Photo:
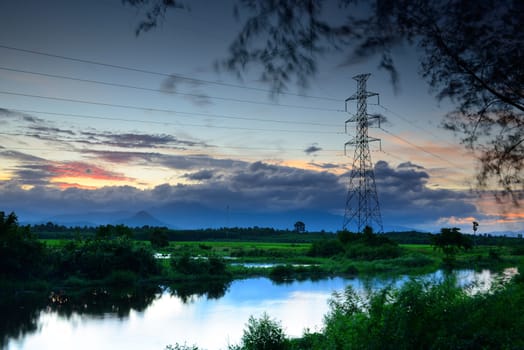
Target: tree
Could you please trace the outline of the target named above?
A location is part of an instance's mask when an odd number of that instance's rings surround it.
[[[460,250],[467,250],[471,249],[473,245],[471,239],[461,233],[459,228],[442,228],[440,234],[435,235],[433,238],[433,245],[434,249],[438,249],[442,251],[445,255],[447,260],[453,260],[456,253]]]
[[[265,312],[258,320],[251,315],[245,328],[243,332],[240,349],[247,350],[272,350],[287,349],[287,340],[285,335],[279,322],[270,318]]]
[[[301,233],[305,232],[305,224],[301,221],[297,221],[294,225],[294,231],[298,233]]]
[[[398,80],[392,48],[405,43],[417,47],[421,74],[428,82],[439,100],[447,98],[456,103],[456,109],[445,116],[444,127],[461,134],[465,146],[478,152],[480,167],[477,174],[477,183],[480,189],[490,189],[494,183],[501,189],[499,198],[510,198],[516,206],[524,196],[524,51],[524,2],[517,0],[400,0],[396,1],[376,0],[365,2],[354,0],[238,0],[233,12],[239,17],[243,14],[246,18],[243,28],[230,45],[229,56],[217,65],[240,75],[247,67],[254,64],[262,68],[260,78],[270,84],[275,93],[285,90],[291,81],[306,86],[317,69],[318,62],[324,54],[345,52],[345,65],[376,55],[381,57],[379,67],[388,71],[395,86]],[[184,0],[122,0],[129,5],[148,8],[146,17],[137,28],[137,35],[154,27],[169,8],[184,8]],[[335,24],[328,20],[334,16],[326,15],[327,10],[332,12],[335,6],[346,14],[344,21]]]
[[[149,238],[151,244],[154,249],[158,249],[163,248],[169,246],[169,241],[168,236],[165,229],[160,228],[156,228],[150,233]]]
[[[18,279],[22,279],[34,276],[40,272],[45,266],[44,260],[45,256],[44,246],[32,235],[28,226],[20,227],[18,223],[18,216],[13,212],[7,215],[2,211],[0,211],[0,277],[6,277]]]

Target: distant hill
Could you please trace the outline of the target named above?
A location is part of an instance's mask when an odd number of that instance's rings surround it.
[[[115,224],[120,224],[125,225],[129,227],[136,227],[149,226],[154,227],[161,226],[168,226],[167,224],[159,220],[150,214],[146,211],[142,210],[130,217],[124,218],[116,221]]]

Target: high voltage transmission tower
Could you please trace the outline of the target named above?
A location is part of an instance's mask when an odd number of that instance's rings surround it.
[[[378,197],[376,189],[375,179],[369,146],[369,142],[380,141],[380,139],[374,138],[368,136],[368,128],[370,124],[370,120],[377,118],[380,124],[380,117],[377,115],[369,115],[367,112],[367,98],[374,96],[378,97],[378,93],[370,92],[366,90],[366,82],[371,74],[361,74],[353,77],[357,82],[358,86],[357,93],[346,99],[345,104],[347,113],[347,103],[351,100],[357,100],[357,114],[349,119],[345,122],[346,134],[347,132],[347,123],[352,122],[356,122],[356,136],[344,144],[345,152],[348,145],[355,147],[353,163],[350,173],[349,187],[346,201],[343,230],[361,233],[367,225],[372,228],[375,233],[383,233],[383,228]]]

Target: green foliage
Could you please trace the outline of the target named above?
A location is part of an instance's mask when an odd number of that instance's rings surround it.
[[[42,272],[45,266],[46,254],[45,247],[31,234],[28,226],[24,227],[19,227],[17,215],[13,212],[6,216],[4,212],[0,210],[0,255],[1,259],[0,268],[0,276],[18,279],[22,279],[32,277]]]
[[[372,260],[383,259],[388,259],[395,258],[401,255],[401,248],[396,245],[397,244],[387,242],[382,244],[373,244],[368,241],[361,240],[347,245],[346,248],[346,257],[352,259]]]
[[[510,349],[522,348],[524,344],[524,335],[519,330],[524,324],[524,289],[515,282],[504,288],[495,288],[490,293],[470,295],[456,285],[452,278],[440,283],[411,280],[398,290],[387,288],[374,293],[367,298],[361,297],[350,286],[342,293],[335,293],[330,302],[330,311],[325,317],[325,326],[323,332],[315,337],[314,345],[310,349],[477,349],[485,348]]]
[[[281,350],[288,349],[288,341],[279,322],[270,318],[265,312],[260,318],[250,317],[243,332],[240,345],[237,349],[241,350]]]
[[[169,246],[169,241],[167,233],[167,230],[162,228],[155,228],[150,234],[149,238],[151,245],[154,249],[158,249],[163,248]]]
[[[200,275],[223,276],[227,274],[227,266],[225,262],[222,258],[215,256],[207,257],[201,257],[193,258],[187,253],[179,257],[172,257],[170,262],[173,269],[177,272],[186,275]]]
[[[133,231],[129,227],[120,224],[115,226],[111,225],[100,225],[96,230],[95,237],[98,239],[107,239],[120,237],[131,238],[133,237]]]
[[[371,228],[366,228],[363,234],[357,234],[346,231],[342,231],[337,234],[337,239],[328,239],[317,241],[313,243],[309,253],[310,256],[329,257],[344,253],[347,258],[354,259],[370,260],[395,258],[401,255],[402,251],[400,247],[394,242],[382,235],[373,234]]]
[[[344,247],[340,241],[336,239],[326,239],[318,241],[313,243],[308,254],[308,255],[312,256],[321,257],[330,257],[344,252]]]
[[[145,247],[136,245],[130,240],[124,237],[120,237],[116,239],[106,240],[106,239],[71,241],[61,249],[55,250],[55,276],[62,277],[76,275],[83,278],[96,279],[102,279],[110,276],[115,271],[128,271],[139,276],[148,276],[157,274],[161,271],[158,262],[154,259],[153,252]],[[117,280],[123,280],[121,275]]]

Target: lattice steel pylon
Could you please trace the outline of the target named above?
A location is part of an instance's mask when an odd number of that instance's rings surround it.
[[[368,136],[368,128],[371,120],[377,118],[380,124],[380,118],[376,115],[369,115],[367,112],[367,98],[374,96],[379,97],[377,93],[366,91],[366,82],[371,74],[361,74],[353,77],[357,82],[358,86],[357,93],[353,95],[345,100],[346,108],[347,113],[347,103],[351,100],[357,100],[357,114],[349,119],[345,123],[346,134],[347,132],[347,124],[351,122],[356,122],[356,134],[354,138],[344,144],[345,153],[348,145],[355,147],[353,163],[350,173],[349,189],[347,195],[343,226],[343,230],[347,230],[353,232],[363,233],[365,227],[368,226],[372,228],[374,233],[383,233],[383,228],[379,202],[377,193],[374,173],[369,146],[369,142],[380,141],[380,139],[374,138]]]

